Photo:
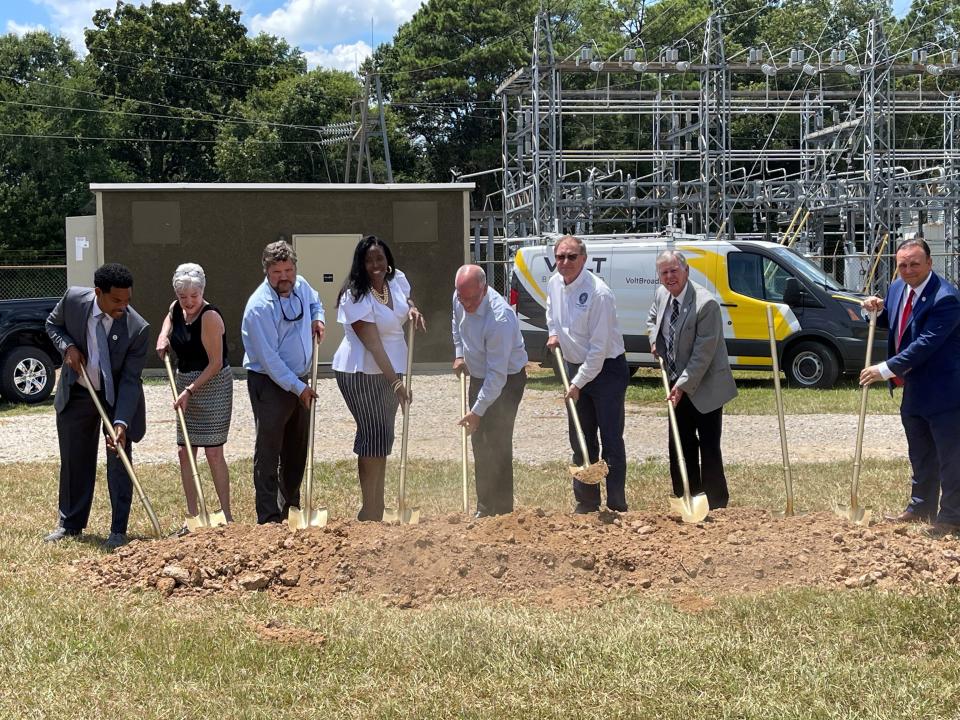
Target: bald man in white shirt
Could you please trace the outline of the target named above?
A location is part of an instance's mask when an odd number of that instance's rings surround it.
[[[630,374],[626,361],[623,337],[618,325],[614,295],[604,281],[586,269],[587,249],[583,240],[573,236],[564,236],[553,247],[558,272],[548,282],[547,311],[548,349],[561,348],[572,383],[567,396],[575,401],[591,464],[603,457],[609,468],[607,479],[607,506],[612,510],[623,512],[627,510],[625,493],[626,459],[624,439],[624,401]],[[573,480],[577,514],[598,511],[601,499],[599,486]],[[568,430],[575,465],[584,463],[572,419],[568,417]]]

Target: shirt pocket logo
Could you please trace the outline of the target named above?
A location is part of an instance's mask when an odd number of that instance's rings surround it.
[[[577,299],[577,307],[582,309],[586,306],[589,296],[587,292],[581,292]]]

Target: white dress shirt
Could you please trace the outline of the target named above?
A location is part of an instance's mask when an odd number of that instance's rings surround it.
[[[604,281],[585,268],[570,285],[565,284],[563,277],[557,274],[550,278],[548,286],[546,315],[548,334],[557,337],[565,359],[569,362],[582,365],[570,382],[581,389],[599,374],[606,359],[615,358],[624,353],[624,340],[617,321],[615,301],[613,293]]]
[[[399,374],[406,372],[407,347],[403,327],[410,309],[409,303],[410,285],[403,272],[396,270],[394,277],[388,284],[393,307],[389,307],[375,300],[371,291],[355,301],[351,292],[344,292],[338,307],[337,320],[343,325],[344,337],[334,356],[332,366],[335,371],[348,373],[383,374],[371,352],[365,347],[351,324],[358,321],[374,323],[380,336],[381,342],[394,371]]]
[[[898,308],[896,318],[896,323],[892,325],[890,331],[896,333],[898,337],[900,333],[900,327],[903,322],[903,312],[911,292],[915,293],[911,312],[911,317],[917,310],[917,303],[923,291],[932,277],[932,273],[929,273],[926,278],[918,287],[914,289],[907,285]],[[888,380],[896,375],[888,366],[886,360],[879,365],[878,369],[883,379]]]
[[[476,401],[470,410],[481,417],[502,392],[508,376],[520,372],[525,366],[528,359],[516,314],[500,294],[488,286],[484,297],[475,312],[467,314],[454,291],[453,300],[452,335],[457,358],[463,358],[471,377],[482,378],[483,382]]]
[[[95,299],[87,323],[86,334],[87,356],[86,368],[94,390],[99,391],[102,385],[100,358],[101,350],[99,346],[96,329],[98,323],[103,323],[105,333],[109,336],[114,320],[112,316],[105,314]],[[78,376],[78,381],[82,386],[84,383],[83,376]],[[109,348],[103,350],[109,353]]]

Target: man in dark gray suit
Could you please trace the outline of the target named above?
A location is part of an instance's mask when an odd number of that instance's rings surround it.
[[[98,450],[102,424],[99,414],[82,377],[81,366],[85,366],[92,385],[112,422],[119,441],[130,456],[133,442],[141,440],[145,432],[145,406],[141,380],[149,339],[149,324],[129,305],[134,277],[124,265],[106,263],[95,271],[94,288],[71,287],[47,318],[46,332],[65,359],[54,402],[61,459],[59,487],[59,526],[45,538],[45,542],[57,542],[67,537],[79,536],[87,523],[93,498]],[[108,437],[107,480],[112,509],[111,531],[106,543],[111,548],[125,544],[132,494],[131,481]]]
[[[669,398],[675,408],[680,437],[692,494],[705,493],[711,509],[727,507],[729,496],[721,455],[722,406],[737,395],[725,345],[720,307],[713,295],[705,288],[689,280],[689,268],[683,253],[668,249],[657,256],[656,265],[660,283],[646,321],[653,355],[663,357],[671,387]],[[669,443],[671,476],[675,496],[682,496],[682,482],[676,450],[671,436]]]

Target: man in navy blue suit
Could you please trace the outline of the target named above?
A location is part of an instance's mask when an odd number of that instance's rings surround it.
[[[864,302],[865,309],[882,311],[878,318],[878,325],[889,328],[887,361],[864,369],[859,377],[861,385],[887,379],[891,388],[902,387],[901,419],[906,434],[913,475],[910,500],[904,512],[887,519],[900,522],[933,522],[933,534],[960,533],[960,291],[933,271],[929,247],[923,239],[905,241],[897,250],[896,260],[899,277],[891,285],[884,300],[872,296]]]

